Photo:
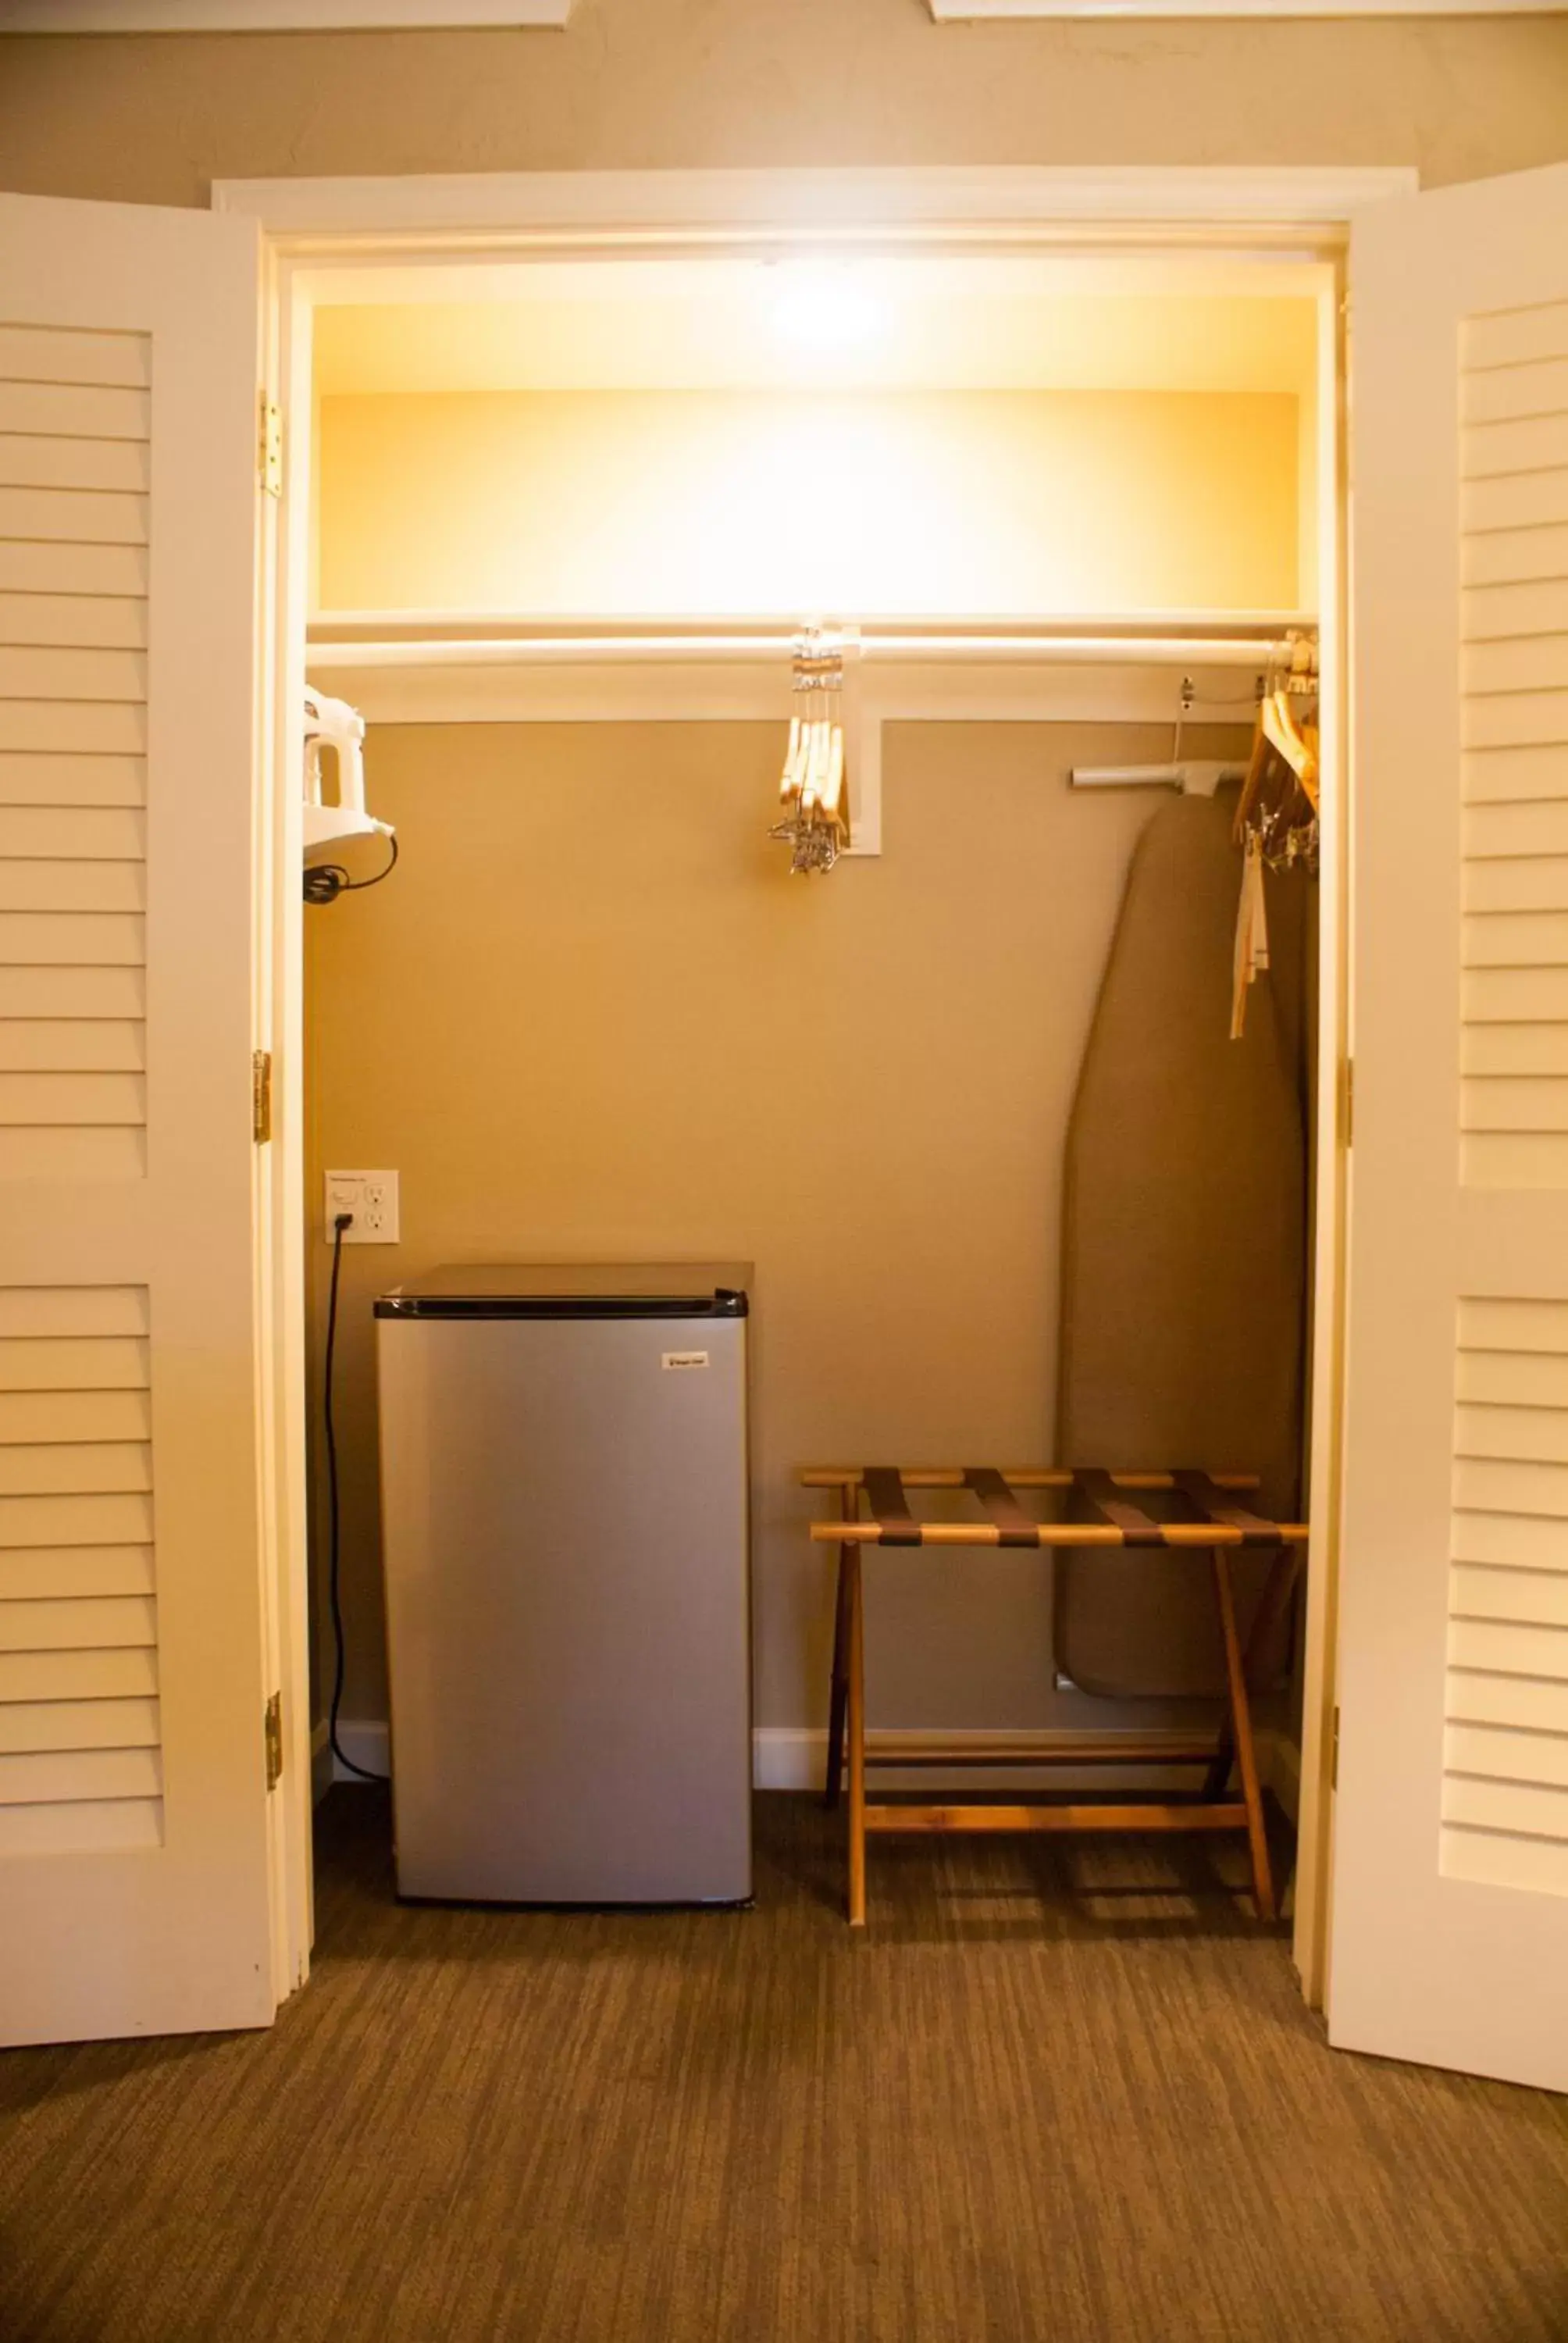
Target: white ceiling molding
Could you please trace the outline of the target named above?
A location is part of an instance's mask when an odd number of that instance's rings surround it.
[[[1119,21],[1136,19],[1262,18],[1292,19],[1362,16],[1384,17],[1568,13],[1568,0],[927,0],[937,24],[1004,20],[1078,18]]]
[[[982,241],[988,250],[1029,248],[1059,237],[1081,244],[1085,231],[1168,229],[1206,236],[1211,230],[1242,229],[1249,252],[1271,238],[1341,242],[1345,224],[1362,206],[1418,190],[1419,174],[1409,166],[930,166],[888,167],[547,172],[214,181],[212,208],[256,216],[270,236],[307,237],[317,247],[333,237],[353,237],[362,253],[375,248],[366,240],[420,237],[424,266],[433,237],[553,238],[578,247],[648,247],[650,231],[668,238],[668,248],[851,247],[871,235],[884,246]],[[341,268],[330,299],[388,297],[369,287],[354,295]]]
[[[48,33],[57,35],[353,30],[476,27],[564,27],[574,0],[0,0],[0,35]]]

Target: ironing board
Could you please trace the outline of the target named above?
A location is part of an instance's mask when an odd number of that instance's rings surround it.
[[[1100,1468],[899,1467],[863,1465],[805,1467],[801,1485],[839,1493],[840,1517],[811,1523],[811,1541],[839,1547],[839,1563],[825,1798],[833,1806],[848,1777],[848,1918],[853,1927],[866,1925],[866,1838],[872,1834],[972,1831],[1242,1830],[1247,1835],[1259,1918],[1272,1921],[1276,1911],[1249,1699],[1249,1655],[1267,1647],[1288,1602],[1308,1536],[1307,1524],[1276,1523],[1253,1513],[1240,1501],[1258,1489],[1257,1475],[1183,1471],[1111,1472]],[[862,1547],[1066,1547],[1207,1559],[1224,1658],[1227,1710],[1218,1735],[1194,1735],[1190,1745],[1137,1735],[1007,1744],[992,1736],[972,1744],[869,1735],[865,1725]],[[867,1802],[869,1767],[974,1765],[1023,1766],[1205,1762],[1207,1775],[1199,1795],[1123,1803]],[[1238,1627],[1230,1556],[1241,1550],[1271,1557],[1266,1584],[1244,1654]],[[979,1517],[937,1522],[917,1519],[909,1503],[910,1491],[961,1491],[975,1502]],[[1017,1493],[1040,1490],[1076,1493],[1093,1518],[1044,1522],[1034,1519]],[[1136,1501],[1146,1491],[1175,1494],[1190,1508],[1188,1520],[1153,1520]],[[1234,1765],[1241,1796],[1225,1795]]]
[[[1312,1029],[1304,998],[1309,882],[1270,879],[1271,975],[1252,990],[1243,1040],[1228,1038],[1239,861],[1231,838],[1233,796],[1215,799],[1173,798],[1151,816],[1136,847],[1072,1105],[1063,1166],[1060,1332],[1053,1453],[1060,1457],[1198,1458],[1245,1463],[1259,1474],[1256,1511],[1282,1519],[1300,1501],[1308,1218],[1303,1056]],[[1050,1557],[1051,1664],[1084,1695],[1115,1699],[1225,1697],[1207,1577],[1159,1553],[1086,1549],[1068,1543]],[[1254,1688],[1276,1687],[1290,1675],[1293,1620],[1287,1612],[1255,1652]],[[1269,1573],[1262,1554],[1238,1554],[1231,1576],[1242,1633],[1249,1637]]]

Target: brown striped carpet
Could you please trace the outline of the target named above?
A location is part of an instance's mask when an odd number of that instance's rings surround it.
[[[836,1839],[808,1800],[760,1799],[759,1906],[754,1913],[578,1916],[399,1907],[392,1896],[382,1794],[340,1788],[322,1810],[317,1971],[269,2035],[15,2052],[0,2060],[0,2335],[5,2343],[1561,2343],[1568,2335],[1568,2104],[1532,2093],[1332,2054],[1299,1999],[1282,1938],[1257,1931],[1217,1870],[1231,1855],[1198,1843],[887,1842],[873,1849],[871,1931],[857,1942],[839,1919]]]

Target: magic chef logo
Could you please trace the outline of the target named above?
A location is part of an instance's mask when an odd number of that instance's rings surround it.
[[[662,1355],[662,1368],[666,1371],[687,1371],[707,1369],[709,1363],[709,1353],[704,1350],[665,1352]]]

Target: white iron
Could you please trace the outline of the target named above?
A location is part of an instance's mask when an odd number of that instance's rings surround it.
[[[326,850],[352,839],[374,836],[393,837],[392,827],[370,816],[366,809],[363,763],[364,720],[350,705],[306,686],[306,765],[303,833],[306,863],[319,860]],[[322,748],[335,751],[337,769],[337,801],[330,804],[323,800]]]

